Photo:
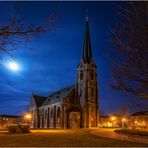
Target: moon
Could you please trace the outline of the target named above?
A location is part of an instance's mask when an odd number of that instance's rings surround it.
[[[7,68],[15,72],[19,71],[20,69],[20,67],[18,63],[13,61],[11,61],[7,63]]]

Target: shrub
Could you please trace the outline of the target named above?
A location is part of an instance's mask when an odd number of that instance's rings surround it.
[[[8,132],[11,133],[16,133],[16,125],[12,125],[8,126]]]
[[[115,132],[123,134],[127,134],[136,135],[144,136],[148,136],[148,132],[147,131],[135,130],[115,130]]]
[[[13,125],[9,125],[8,128],[8,132],[11,133],[30,133],[30,126],[26,124],[11,124]]]

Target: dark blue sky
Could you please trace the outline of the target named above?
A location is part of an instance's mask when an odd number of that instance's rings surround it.
[[[111,45],[109,42],[109,26],[114,26],[118,20],[117,13],[117,5],[124,3],[118,2],[26,2],[21,14],[26,20],[26,22],[37,24],[41,24],[47,17],[51,13],[56,10],[59,17],[57,24],[62,24],[64,27],[52,32],[48,32],[43,34],[38,38],[28,43],[29,46],[35,50],[31,50],[26,46],[18,45],[18,50],[13,53],[14,58],[21,66],[21,70],[16,73],[6,69],[0,68],[0,114],[17,114],[21,113],[27,109],[32,92],[37,94],[46,96],[48,94],[61,88],[75,83],[76,79],[76,70],[80,60],[83,44],[83,40],[85,25],[86,8],[88,9],[89,23],[90,25],[91,41],[95,62],[98,68],[98,73],[99,93],[101,110],[107,113],[113,113],[119,110],[119,107],[123,104],[127,106],[129,103],[129,99],[135,98],[111,89],[110,84],[112,79],[110,69],[110,63],[106,53],[111,49]],[[1,18],[5,19],[10,15],[12,6],[15,3],[9,2],[0,2],[0,10]]]

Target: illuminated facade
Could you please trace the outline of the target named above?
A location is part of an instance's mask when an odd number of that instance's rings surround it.
[[[6,128],[9,126],[7,125],[14,124],[19,124],[23,122],[22,118],[20,117],[22,116],[10,115],[0,115],[0,128]]]
[[[115,128],[120,127],[122,126],[121,119],[122,121],[122,119],[120,115],[116,114],[113,114],[109,116],[100,116],[99,123],[99,127],[117,127]]]
[[[84,44],[81,59],[77,69],[77,79],[75,84],[69,87],[62,89],[51,94],[48,97],[44,97],[33,94],[31,99],[30,106],[29,110],[32,115],[31,127],[36,128],[82,128],[97,127],[98,125],[99,109],[98,94],[97,69],[93,59],[91,46],[90,41],[89,26],[88,17],[86,17],[86,27],[84,39]]]
[[[133,128],[148,128],[148,111],[140,111],[142,112],[137,112],[131,115],[129,122],[129,126]]]

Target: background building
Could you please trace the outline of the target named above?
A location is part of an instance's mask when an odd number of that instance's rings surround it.
[[[131,115],[130,118],[129,123],[129,127],[136,129],[137,128],[145,128],[143,129],[148,128],[148,111],[139,111],[141,112],[137,112]]]
[[[18,124],[22,123],[22,117],[21,116],[11,115],[0,115],[0,128],[6,128],[9,126],[7,125],[14,124]]]

